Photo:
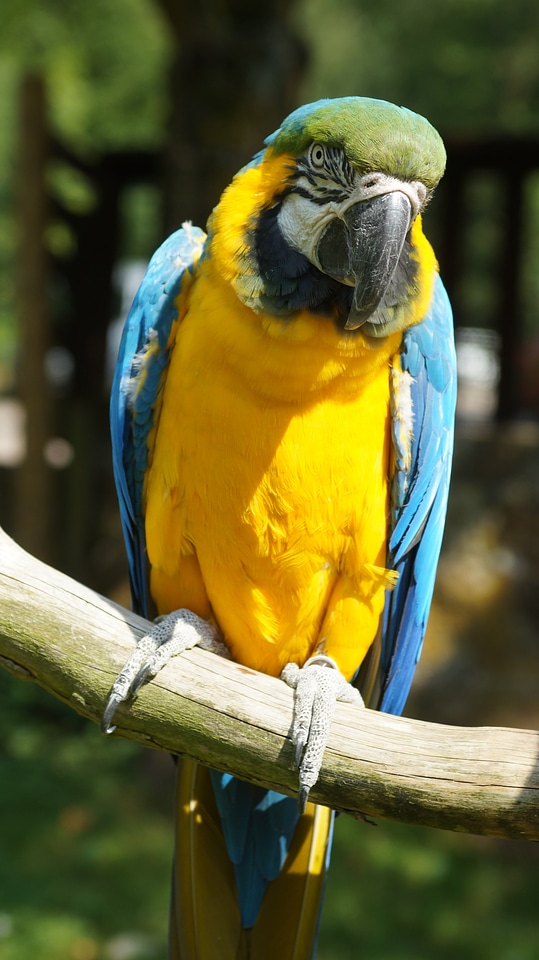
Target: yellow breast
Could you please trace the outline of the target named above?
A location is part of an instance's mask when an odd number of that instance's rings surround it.
[[[151,592],[161,613],[184,605],[204,616],[214,616],[237,661],[275,675],[290,659],[301,663],[319,648],[335,658],[347,676],[353,674],[376,635],[388,579],[384,569],[386,553],[389,443],[389,365],[399,337],[369,347],[360,337],[340,334],[331,322],[305,313],[293,321],[261,317],[242,305],[206,258],[192,288],[187,313],[178,328],[163,397],[162,409],[146,491],[146,520]]]

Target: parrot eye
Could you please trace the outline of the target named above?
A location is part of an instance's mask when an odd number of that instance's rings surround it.
[[[312,166],[316,169],[320,169],[324,167],[326,159],[326,152],[323,146],[318,143],[313,143],[310,148],[309,153],[309,159]]]

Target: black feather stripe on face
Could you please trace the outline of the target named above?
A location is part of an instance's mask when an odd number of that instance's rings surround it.
[[[357,174],[346,158],[342,150],[332,147],[324,147],[324,160],[323,165],[314,168],[308,154],[298,157],[296,168],[290,180],[293,191],[318,204],[333,201],[337,203],[346,199],[354,188],[357,178]],[[305,182],[309,183],[309,190]]]

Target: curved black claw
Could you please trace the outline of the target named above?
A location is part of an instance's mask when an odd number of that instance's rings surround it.
[[[119,704],[122,702],[123,698],[116,694],[111,694],[104,709],[100,725],[101,732],[106,735],[111,734],[115,731],[117,725],[110,725]]]

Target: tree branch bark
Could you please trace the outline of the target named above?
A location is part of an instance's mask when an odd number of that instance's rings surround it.
[[[518,839],[539,840],[539,732],[500,728],[458,728],[394,717],[338,703],[320,780],[312,794],[314,800],[355,816],[381,817],[451,830]],[[291,769],[292,749],[288,735],[292,714],[292,693],[283,682],[196,649],[174,660],[130,703],[118,709],[117,733],[149,746],[183,755],[290,795],[297,793],[297,774]],[[0,664],[18,676],[35,681],[83,715],[98,723],[109,689],[136,642],[145,633],[148,623],[28,555],[0,530]]]

